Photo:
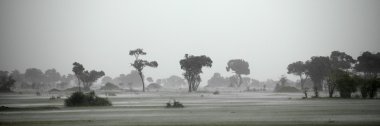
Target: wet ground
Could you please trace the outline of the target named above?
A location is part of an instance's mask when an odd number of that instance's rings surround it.
[[[298,93],[256,93],[222,92],[218,96],[211,93],[194,93],[190,94],[185,92],[150,92],[146,93],[131,93],[117,94],[117,96],[108,97],[114,105],[110,107],[82,107],[68,108],[63,106],[63,100],[49,100],[50,95],[36,96],[14,94],[0,95],[0,105],[11,107],[30,107],[51,106],[58,107],[58,109],[50,110],[34,110],[4,111],[0,112],[0,125],[52,125],[56,126],[89,125],[189,125],[380,125],[380,100],[346,99],[301,99],[302,94]],[[185,105],[185,108],[176,109],[172,108],[171,109],[165,108],[165,103],[171,99],[176,99]]]

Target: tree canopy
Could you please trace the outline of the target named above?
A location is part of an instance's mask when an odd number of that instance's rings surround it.
[[[185,78],[188,82],[189,86],[189,92],[196,91],[201,81],[200,75],[198,74],[202,73],[202,68],[205,67],[212,67],[212,59],[204,55],[198,56],[196,56],[185,54],[185,58],[180,60],[181,69],[186,71],[183,74]]]

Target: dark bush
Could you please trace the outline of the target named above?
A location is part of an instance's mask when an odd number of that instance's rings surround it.
[[[82,106],[110,106],[112,105],[110,101],[108,99],[99,97],[95,95],[95,94],[93,91],[85,94],[82,92],[76,92],[72,94],[69,98],[65,99],[65,106],[71,107]]]
[[[169,101],[170,102],[166,103],[166,107],[169,108],[182,108],[185,106],[183,104],[178,101],[174,100],[173,99],[173,104]]]

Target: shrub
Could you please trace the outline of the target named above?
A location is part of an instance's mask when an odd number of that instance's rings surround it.
[[[185,106],[183,104],[178,101],[174,100],[173,99],[173,104],[169,101],[170,102],[166,103],[166,107],[169,108],[182,108]]]
[[[110,101],[108,99],[104,98],[103,98],[96,96],[94,91],[87,93],[86,94],[81,92],[76,92],[72,94],[69,98],[65,99],[65,106],[69,107],[84,106],[110,106],[112,105]]]

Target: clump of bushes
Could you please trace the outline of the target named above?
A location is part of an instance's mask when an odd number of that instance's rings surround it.
[[[185,106],[183,104],[178,101],[175,100],[174,99],[172,104],[170,101],[167,103],[166,104],[166,108],[182,108]]]
[[[76,92],[74,93],[63,102],[65,102],[65,106],[69,107],[86,106],[110,106],[112,105],[110,101],[106,98],[103,98],[96,96],[94,91],[87,93],[80,92]]]

